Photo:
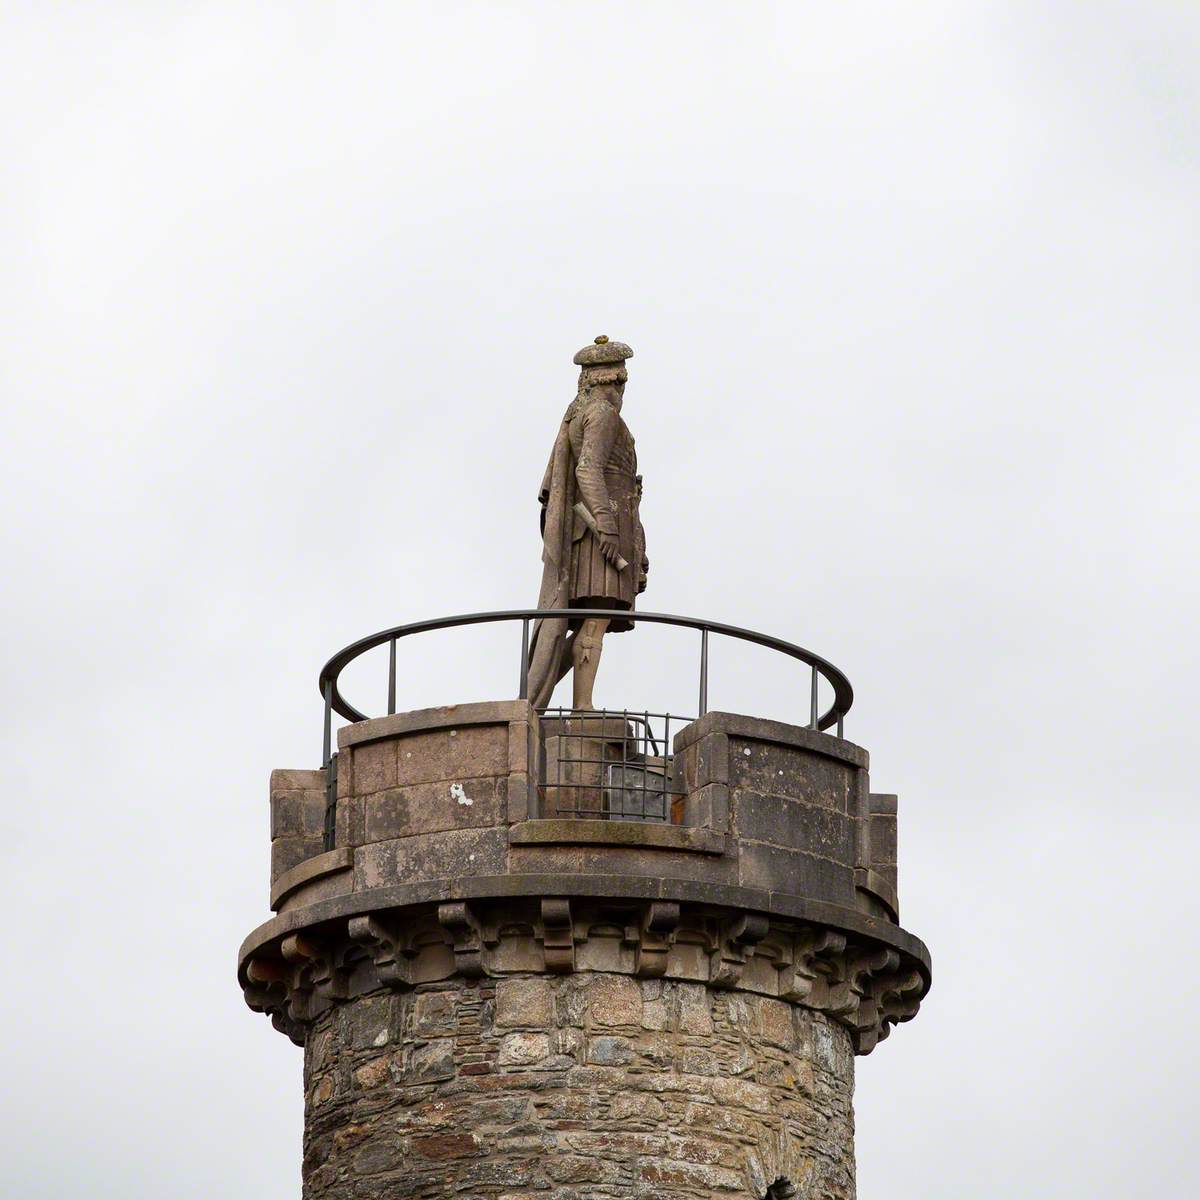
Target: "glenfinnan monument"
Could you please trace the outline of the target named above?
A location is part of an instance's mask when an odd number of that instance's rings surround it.
[[[896,796],[871,792],[866,751],[841,736],[853,695],[847,678],[828,661],[788,641],[705,619],[636,611],[648,571],[634,440],[621,414],[630,348],[602,337],[578,353],[579,387],[560,424],[540,493],[543,574],[538,608],[439,618],[389,629],[339,651],[320,673],[325,719],[322,767],[271,774],[271,906],[276,915],[242,943],[237,972],[248,1003],[305,1050],[304,1200],[756,1200],[847,1200],[855,1195],[852,1099],[854,1061],[915,1012],[931,981],[925,946],[897,924]],[[512,641],[516,698],[397,712],[397,643],[425,631],[484,623]],[[620,707],[596,709],[593,694],[604,638],[631,629],[649,654],[661,623],[695,631],[696,715],[657,714],[606,676]],[[796,704],[770,718],[709,708],[709,645],[736,660],[747,641],[796,660]],[[386,715],[367,716],[341,694],[342,669],[368,654],[388,681]],[[572,672],[572,706],[552,707],[553,691]]]

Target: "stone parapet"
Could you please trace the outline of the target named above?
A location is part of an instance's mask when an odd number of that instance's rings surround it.
[[[526,702],[494,702],[425,710],[357,723],[340,731],[334,847],[354,852],[337,883],[325,876],[276,892],[283,912],[331,895],[374,891],[380,887],[469,876],[564,874],[650,876],[699,881],[810,898],[896,920],[895,798],[870,794],[866,752],[850,742],[811,730],[732,714],[712,713],[684,728],[675,739],[675,776],[684,790],[674,807],[675,824],[567,818],[543,814],[537,776],[540,724]],[[294,824],[277,841],[273,882],[322,849],[319,838],[324,773],[291,771],[273,775],[273,810],[287,811]],[[308,790],[279,790],[276,777]]]

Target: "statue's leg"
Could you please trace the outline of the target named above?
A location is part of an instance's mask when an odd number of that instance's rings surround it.
[[[602,649],[602,641],[609,624],[608,619],[586,619],[571,642],[571,653],[574,671],[573,676],[573,707],[577,710],[594,710],[593,689]]]
[[[555,668],[553,682],[551,686],[551,692],[573,667],[573,654],[572,649],[577,633],[570,633],[563,641],[558,661]]]

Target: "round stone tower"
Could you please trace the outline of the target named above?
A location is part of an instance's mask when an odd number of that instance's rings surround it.
[[[326,706],[351,717],[320,770],[276,770],[271,778],[272,919],[245,939],[237,968],[248,1003],[305,1050],[305,1200],[444,1200],[449,1197],[519,1200],[847,1199],[855,1196],[852,1097],[855,1056],[868,1054],[896,1023],[913,1017],[931,979],[926,947],[898,925],[895,797],[871,792],[865,750],[821,728],[839,726],[848,700],[818,719],[804,727],[717,711],[667,729],[650,713],[539,712],[526,700],[470,704],[363,719],[336,692],[336,671],[325,679]],[[394,644],[403,627],[350,648]],[[807,657],[829,679],[828,663]]]

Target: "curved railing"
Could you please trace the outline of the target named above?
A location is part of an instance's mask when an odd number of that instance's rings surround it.
[[[367,720],[367,715],[349,703],[339,689],[339,675],[352,662],[369,651],[384,644],[389,645],[388,714],[396,712],[396,646],[401,639],[421,633],[484,623],[520,622],[521,632],[518,696],[526,698],[531,624],[541,618],[593,618],[661,624],[694,629],[700,632],[698,686],[700,717],[708,711],[708,653],[710,633],[758,645],[800,661],[810,668],[808,716],[808,727],[821,731],[836,725],[837,735],[842,737],[843,719],[853,703],[853,692],[848,678],[830,662],[804,648],[775,637],[731,625],[691,617],[638,611],[564,608],[548,610],[528,609],[494,611],[436,618],[397,626],[358,640],[332,656],[319,673],[319,686],[325,705],[323,761],[327,766],[331,758],[332,717],[333,711],[351,721]],[[833,690],[834,701],[824,713],[818,713],[819,680],[824,679]]]

